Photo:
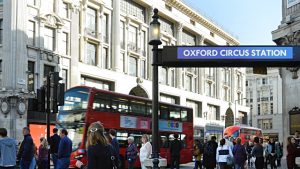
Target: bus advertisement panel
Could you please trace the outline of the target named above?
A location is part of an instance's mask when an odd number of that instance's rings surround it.
[[[148,99],[134,96],[126,95],[84,86],[81,86],[72,88],[65,92],[65,105],[60,108],[57,120],[58,120],[57,127],[67,129],[69,133],[69,137],[73,142],[70,168],[75,168],[76,159],[80,158],[82,162],[86,163],[86,153],[85,146],[87,134],[87,129],[92,122],[99,121],[103,124],[106,130],[113,129],[117,130],[117,138],[119,142],[120,150],[120,157],[124,166],[125,164],[125,152],[128,145],[127,138],[130,136],[134,137],[134,141],[139,149],[141,146],[141,138],[142,134],[149,134],[151,143],[151,130],[152,126],[151,121],[151,116],[152,112],[151,105],[152,101]],[[159,103],[159,113],[160,149],[160,156],[167,159],[169,165],[170,163],[169,145],[173,138],[175,133],[179,134],[179,138],[182,143],[183,148],[181,152],[181,156],[180,163],[192,162],[193,136],[193,112],[191,108],[165,103]],[[139,160],[137,160],[135,166],[138,167],[140,166]]]

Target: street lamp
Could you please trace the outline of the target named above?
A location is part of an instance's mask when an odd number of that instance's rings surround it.
[[[152,149],[152,154],[151,156],[153,160],[153,169],[158,169],[159,157],[159,143],[158,118],[158,95],[159,91],[158,86],[158,45],[161,45],[162,43],[160,40],[160,24],[158,20],[158,9],[153,9],[154,15],[152,16],[153,20],[150,24],[150,34],[151,32],[149,45],[153,46],[152,50],[153,52],[153,60],[152,69],[153,67],[152,76],[152,142],[153,140]]]
[[[234,121],[234,125],[238,124],[236,123],[237,111],[236,107],[237,103],[236,102],[242,100],[243,100],[248,98],[244,98],[236,100],[235,101],[235,110]]]

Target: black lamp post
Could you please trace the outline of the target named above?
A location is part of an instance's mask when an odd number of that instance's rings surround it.
[[[159,123],[158,114],[158,96],[159,92],[158,85],[158,64],[157,66],[158,58],[158,45],[163,44],[160,40],[160,24],[158,21],[158,9],[153,9],[154,15],[152,16],[153,20],[150,24],[150,40],[149,45],[153,46],[152,52],[153,50],[153,60],[152,69],[153,67],[152,76],[152,143],[153,141],[152,148],[153,169],[158,169],[159,157],[159,140],[158,121]]]

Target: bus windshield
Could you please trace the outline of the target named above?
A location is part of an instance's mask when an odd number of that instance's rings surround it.
[[[73,110],[78,110],[87,109],[88,103],[89,93],[88,95],[89,89],[85,88],[74,88],[67,91],[66,90],[65,97],[65,101],[64,106],[62,106],[61,105],[60,110],[66,111]]]

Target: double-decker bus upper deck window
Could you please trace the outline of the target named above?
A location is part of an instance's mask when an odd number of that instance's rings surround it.
[[[151,103],[147,103],[146,110],[147,115],[152,115],[152,104]]]
[[[123,113],[128,113],[129,111],[130,106],[129,105],[129,101],[126,99],[125,98],[113,97],[112,100],[112,106],[114,110],[116,108],[118,112]]]
[[[181,109],[181,120],[184,122],[188,121],[188,114],[186,109]]]
[[[93,110],[103,111],[107,111],[111,109],[111,107],[110,103],[111,103],[108,95],[104,95],[101,93],[96,93],[94,97],[93,108]]]
[[[87,109],[88,104],[88,100],[89,94],[88,95],[89,89],[83,88],[74,88],[67,91],[66,90],[65,97],[65,101],[64,106],[62,106],[61,105],[60,110],[68,111],[69,110],[78,110]]]
[[[131,112],[135,114],[144,115],[146,115],[146,106],[145,102],[136,101],[132,101],[130,102],[131,108]]]
[[[159,111],[160,120],[161,119],[163,119],[168,120],[169,118],[169,108],[167,106],[161,105]]]
[[[170,119],[173,120],[180,120],[180,108],[175,108],[177,107],[173,108],[175,107],[171,107],[169,108],[170,112]]]

